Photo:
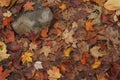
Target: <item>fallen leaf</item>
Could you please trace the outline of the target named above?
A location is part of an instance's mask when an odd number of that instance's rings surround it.
[[[104,76],[106,76],[105,73],[100,73],[95,76],[97,76],[97,80],[109,80]]]
[[[85,26],[86,31],[93,31],[94,29],[93,27],[94,23],[95,22],[90,21],[86,21]]]
[[[33,56],[32,52],[28,51],[27,51],[21,56],[23,64],[26,62],[32,62],[32,56]]]
[[[5,70],[4,72],[2,66],[0,66],[0,80],[6,80],[6,76],[7,78],[8,76],[11,72],[11,70]]]
[[[62,3],[59,7],[62,11],[66,10],[67,6],[65,3]]]
[[[31,1],[29,1],[22,7],[24,7],[24,11],[34,10],[33,6],[35,3]]]
[[[100,67],[101,63],[101,61],[95,58],[95,60],[93,64],[92,63],[92,68],[95,69],[99,67]]]
[[[42,29],[40,33],[41,37],[45,38],[49,37],[48,36],[47,32],[48,34],[48,28],[43,28],[45,29]]]
[[[12,13],[11,12],[7,10],[7,12],[3,13],[3,16],[6,17],[11,17]]]
[[[9,5],[11,1],[12,0],[0,0],[0,6],[2,7],[6,6],[5,7],[9,6]]]
[[[15,20],[13,19],[15,18],[9,17],[5,17],[3,20],[2,25],[3,30],[5,27],[10,30],[12,30],[11,25],[10,23]]]
[[[88,53],[84,53],[82,56],[82,58],[80,60],[82,64],[86,64],[87,63],[90,56]]]
[[[107,0],[107,2],[105,2],[104,7],[109,10],[119,10],[120,8],[120,1],[118,0]]]
[[[90,48],[90,53],[94,58],[98,58],[103,56],[105,55],[101,52],[100,51],[100,47],[98,46],[94,46],[91,50]]]
[[[9,54],[5,54],[7,53],[6,44],[4,42],[0,41],[0,61],[5,59],[9,57],[11,55]]]
[[[74,50],[72,49],[74,48],[70,47],[68,48],[63,51],[64,55],[64,56],[69,57],[70,57],[70,53]]]
[[[36,61],[34,64],[34,66],[36,70],[41,69],[43,69],[42,62],[40,61]]]
[[[44,46],[42,47],[40,52],[41,52],[42,54],[43,52],[46,57],[50,54],[48,53],[51,53],[51,49],[50,46]]]
[[[15,40],[15,36],[13,31],[6,29],[6,31],[2,30],[2,35],[5,39],[5,42],[8,43],[16,41]]]
[[[11,0],[10,4],[9,5],[8,9],[12,8],[18,0]]]
[[[58,80],[62,75],[60,72],[59,68],[58,68],[54,66],[53,66],[51,70],[50,68],[47,72],[49,76],[49,78],[48,76],[49,80]]]
[[[83,0],[83,2],[87,2],[91,0]]]

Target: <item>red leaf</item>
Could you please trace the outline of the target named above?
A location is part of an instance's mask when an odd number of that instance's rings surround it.
[[[11,17],[6,17],[3,19],[2,26],[3,30],[5,27],[10,30],[12,30],[11,25],[10,23],[15,19]]]

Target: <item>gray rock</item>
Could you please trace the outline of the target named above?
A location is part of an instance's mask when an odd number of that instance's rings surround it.
[[[27,32],[28,32],[28,33],[32,31],[32,32],[37,33],[41,28],[45,27],[49,27],[51,22],[53,18],[53,16],[52,11],[48,8],[42,8],[35,10],[35,11],[23,13],[20,17],[16,18],[18,19],[16,20],[12,23],[12,26],[15,32],[19,34],[23,34]]]

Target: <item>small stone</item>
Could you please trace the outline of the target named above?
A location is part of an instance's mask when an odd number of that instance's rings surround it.
[[[18,16],[18,19],[13,22],[12,25],[13,28],[15,32],[19,34],[23,34],[27,32],[29,33],[32,32],[37,33],[41,28],[45,27],[49,27],[51,22],[53,18],[53,15],[51,10],[49,9],[51,8],[46,8],[42,7],[42,8],[35,10],[35,11],[23,13],[19,18]]]

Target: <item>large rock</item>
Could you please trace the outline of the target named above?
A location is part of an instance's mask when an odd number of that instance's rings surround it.
[[[28,32],[28,33],[32,31],[32,32],[37,33],[41,28],[45,27],[49,27],[51,22],[53,18],[53,16],[52,11],[48,8],[42,8],[35,10],[35,11],[23,13],[19,18],[18,16],[18,19],[13,22],[12,25],[13,28],[15,32],[19,34],[23,34],[27,32]]]

